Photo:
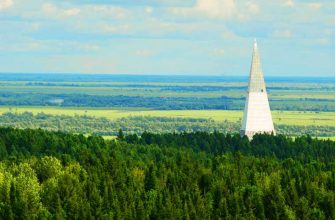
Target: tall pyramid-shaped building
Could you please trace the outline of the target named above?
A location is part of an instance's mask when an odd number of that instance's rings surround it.
[[[249,82],[244,112],[241,131],[241,136],[247,135],[250,140],[256,133],[271,133],[275,134],[272,117],[271,113],[264,79],[260,61],[260,57],[258,49],[256,39],[254,45],[252,59]]]

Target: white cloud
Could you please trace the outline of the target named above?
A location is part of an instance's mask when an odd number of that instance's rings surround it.
[[[127,18],[128,14],[129,16],[129,12],[127,9],[120,7],[104,5],[97,5],[93,6],[88,6],[88,8],[91,12],[91,10],[105,16],[109,16],[115,18],[122,19]]]
[[[273,32],[273,36],[275,37],[282,38],[291,38],[292,36],[292,32],[289,30],[276,30]]]
[[[216,48],[212,50],[210,54],[216,56],[221,56],[225,55],[225,50],[221,48]]]
[[[152,14],[153,10],[153,8],[149,6],[145,7],[145,12],[149,14]]]
[[[76,16],[77,15],[82,11],[78,8],[70,8],[72,9],[67,9],[63,11],[64,15],[69,16]]]
[[[329,39],[327,38],[319,38],[321,39],[317,39],[317,43],[322,45],[326,45],[329,44]]]
[[[325,32],[324,33],[327,35],[333,35],[335,33],[333,29],[327,29],[323,31]]]
[[[233,16],[236,10],[236,5],[234,0],[198,0],[195,6],[195,10],[196,10],[211,17],[216,17],[229,18]]]
[[[313,10],[319,10],[324,6],[323,4],[316,1],[314,2],[307,2],[300,1],[302,2],[296,2],[293,0],[285,0],[287,1],[283,1],[282,6],[287,7],[294,8],[292,7],[300,6],[300,8],[305,8]],[[329,4],[328,5],[329,7]]]
[[[78,49],[89,51],[95,51],[100,50],[100,46],[95,44],[77,44]]]
[[[161,31],[166,32],[182,32],[187,33],[198,30],[201,28],[198,24],[190,23],[184,23],[170,22],[166,22],[154,19],[149,22],[148,23],[148,27],[152,33],[156,33]]]
[[[128,24],[116,25],[108,24],[104,24],[102,30],[105,32],[110,33],[121,34],[128,33],[130,29],[130,26]]]
[[[292,0],[286,0],[283,4],[283,6],[287,7],[291,7],[291,8],[295,6],[295,2]]]
[[[321,9],[322,5],[323,4],[315,2],[313,3],[309,3],[308,2],[307,7],[314,10],[318,10]]]
[[[259,7],[256,3],[252,2],[247,2],[246,4],[246,8],[249,13],[252,14],[258,14],[260,12],[260,8]]]
[[[196,17],[202,15],[210,18],[219,19],[232,19],[236,18],[236,19],[244,21],[244,20],[248,20],[250,15],[254,15],[259,13],[260,9],[258,5],[253,1],[242,2],[238,2],[235,0],[197,0],[194,6],[190,7],[181,7],[169,8],[170,12],[176,15],[185,16],[191,16]]]
[[[40,42],[34,41],[36,42],[31,42],[27,43],[27,48],[25,49],[30,50],[40,50],[45,48],[45,46]]]
[[[31,29],[35,31],[40,29],[40,25],[41,27],[40,23],[35,22],[31,24]]]
[[[83,54],[85,55],[72,56],[58,55],[54,55],[47,58],[40,58],[39,62],[44,64],[44,68],[48,70],[52,70],[52,72],[57,72],[62,73],[66,72],[83,73],[93,74],[91,73],[105,73],[120,72],[117,68],[115,59],[111,59],[110,57],[104,56],[89,55]],[[63,65],[58,65],[61,63]]]
[[[236,38],[237,37],[236,34],[230,31],[226,30],[227,31],[224,31],[222,35],[223,39],[232,40]]]
[[[153,53],[153,51],[149,49],[138,49],[140,50],[136,50],[135,53],[137,56],[146,57],[148,57],[152,55]]]
[[[57,11],[57,7],[54,5],[50,3],[45,3],[47,4],[43,4],[42,7],[42,11],[47,14],[52,14],[56,12]]]
[[[70,17],[80,15],[78,14],[82,11],[78,8],[65,8],[67,9],[60,8],[55,5],[50,3],[47,3],[42,5],[42,10],[46,15],[56,17],[61,17],[59,18],[66,17]]]
[[[13,5],[13,1],[11,0],[0,0],[0,10],[3,10],[8,8],[12,6]]]
[[[171,12],[176,15],[187,16],[191,16],[204,15],[213,18],[229,18],[233,16],[236,10],[235,0],[197,0],[197,1],[194,6],[190,7],[178,7],[170,8],[170,12]]]

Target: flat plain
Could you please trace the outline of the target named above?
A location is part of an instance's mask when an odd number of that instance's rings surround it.
[[[138,116],[168,118],[209,119],[219,123],[226,121],[231,122],[241,122],[247,86],[247,77],[202,77],[176,76],[172,77],[164,76],[106,75],[75,75],[11,74],[0,74],[0,115],[7,112],[16,113],[30,112],[34,114],[43,113],[50,115],[83,116],[88,116],[100,118],[106,118],[111,121]],[[266,78],[273,118],[275,125],[296,126],[312,126],[317,129],[321,127],[328,127],[327,135],[335,136],[335,131],[329,130],[335,126],[335,78],[295,78]]]
[[[78,115],[82,116],[85,115],[95,117],[103,117],[112,120],[129,117],[138,116],[165,117],[176,118],[192,118],[211,119],[219,122],[228,121],[232,122],[241,121],[243,112],[239,110],[150,110],[132,109],[128,108],[127,110],[104,108],[85,108],[63,107],[28,106],[11,107],[5,106],[7,107],[0,107],[0,115],[7,112],[18,113],[30,112],[34,114],[43,113],[53,115],[62,115],[73,116]],[[311,125],[320,126],[328,126],[335,125],[335,112],[322,112],[300,111],[272,111],[273,119],[275,124],[290,125],[302,125],[307,126]]]

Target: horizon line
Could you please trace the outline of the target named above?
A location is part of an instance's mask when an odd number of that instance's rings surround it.
[[[169,76],[169,77],[173,76],[194,77],[248,77],[250,73],[246,74],[234,74],[236,75],[230,74],[232,75],[226,74],[208,74],[206,75],[205,73],[201,74],[195,74],[189,73],[191,74],[179,73],[172,74],[170,73],[160,73],[156,74],[146,73],[90,73],[68,72],[0,72],[1,75],[10,74],[18,74],[18,75],[22,74],[38,75],[42,74],[53,75],[89,75],[94,76],[94,75],[125,76]],[[309,76],[304,76],[299,74],[295,75],[282,75],[284,74],[279,75],[275,74],[276,75],[271,75],[267,74],[266,78],[270,77],[287,78],[295,77],[300,78],[331,78],[335,78],[335,76],[333,75],[319,75],[317,76],[313,75]]]

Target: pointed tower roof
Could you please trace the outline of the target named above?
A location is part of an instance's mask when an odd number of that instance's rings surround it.
[[[275,134],[272,117],[265,85],[263,74],[261,67],[260,58],[256,40],[255,39],[254,45],[252,59],[249,84],[247,93],[244,113],[242,123],[241,134],[242,136],[247,135],[250,140],[253,136],[258,133],[262,133]]]
[[[263,73],[260,61],[260,56],[258,48],[256,38],[254,41],[254,45],[252,59],[250,74],[250,79],[248,88],[248,92],[265,92],[265,84],[264,80]]]

